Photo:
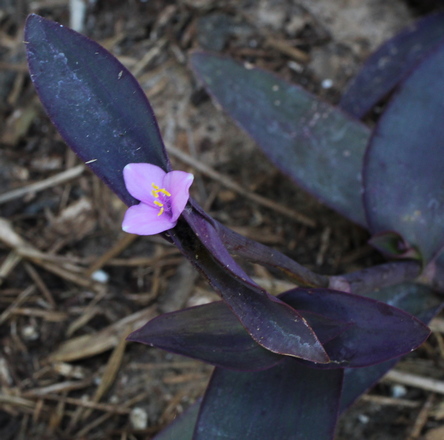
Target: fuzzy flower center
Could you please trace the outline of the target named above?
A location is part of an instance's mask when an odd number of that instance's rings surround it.
[[[159,208],[158,216],[162,215],[165,211],[170,212],[171,210],[170,202],[167,198],[171,197],[171,193],[166,190],[165,188],[161,188],[157,185],[155,183],[151,183],[152,187],[151,194],[155,199],[153,203]]]

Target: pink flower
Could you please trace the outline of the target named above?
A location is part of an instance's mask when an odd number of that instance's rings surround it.
[[[126,232],[141,235],[153,235],[173,228],[177,223],[179,217],[183,211],[189,198],[189,190],[194,178],[192,174],[181,171],[172,171],[167,173],[157,166],[145,163],[132,163],[125,166],[123,170],[123,175],[126,187],[129,193],[142,203],[130,207],[125,214],[121,228]]]

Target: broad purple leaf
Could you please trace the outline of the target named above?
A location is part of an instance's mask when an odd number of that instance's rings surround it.
[[[181,414],[168,426],[152,439],[154,440],[193,440],[193,435],[201,403],[201,399],[190,406],[185,412]]]
[[[138,202],[127,192],[123,179],[122,170],[127,163],[144,162],[156,165],[167,171],[171,169],[154,115],[145,94],[133,76],[117,59],[95,42],[59,24],[31,14],[26,22],[25,35],[28,62],[32,79],[44,108],[66,142],[91,168],[128,206]]]
[[[302,366],[292,359],[286,359],[283,363],[264,371],[251,373],[230,371],[216,368],[203,400],[194,435],[193,440],[233,440],[246,439],[263,440],[280,439],[303,440],[329,440],[333,439],[337,417],[343,374],[343,370],[316,370]]]
[[[214,302],[209,304],[190,308],[158,316],[130,335],[127,340],[142,343],[196,359],[224,368],[241,371],[256,371],[269,368],[284,360],[282,356],[265,349],[254,341],[227,305],[223,302]],[[305,311],[300,314],[309,324],[322,344],[329,342],[347,330],[352,324],[335,320],[313,313]]]
[[[333,363],[325,365],[326,368],[359,367],[384,361],[393,357],[409,352],[422,342],[429,333],[427,328],[410,315],[386,304],[360,296],[324,289],[295,289],[280,295],[281,299],[298,308],[297,312],[310,326],[331,357]],[[281,361],[283,357],[264,349],[255,343],[226,304],[221,301],[175,312],[157,317],[130,335],[129,339],[204,361],[220,367],[243,371],[255,371],[269,368]]]
[[[411,315],[401,310],[379,301],[343,292],[326,289],[306,289],[298,288],[281,295],[281,299],[303,314],[306,310],[337,321],[350,324],[350,326],[336,338],[324,344],[326,350],[332,361],[344,367],[361,367],[376,364],[402,355],[410,352],[421,344],[429,336],[430,332],[426,325]],[[327,364],[326,368],[336,367],[334,364]]]
[[[414,314],[426,324],[438,310],[441,303],[439,297],[433,293],[430,289],[424,286],[412,284],[405,284],[390,287],[373,292],[369,297],[381,301],[385,301],[396,307],[399,307],[408,312]],[[345,374],[341,399],[341,406],[340,413],[346,409],[362,394],[382,377],[400,359],[395,359],[374,366],[356,369],[346,369]],[[157,436],[154,440],[191,440],[199,409],[200,401],[191,407],[188,411],[179,417],[176,421]]]
[[[389,94],[392,90],[411,69],[434,47],[444,39],[444,11],[422,18],[402,31],[394,37],[386,42],[375,52],[370,56],[358,74],[349,84],[341,99],[340,107],[356,117],[361,118],[376,104]]]
[[[242,371],[254,371],[269,368],[282,361],[283,357],[268,350],[257,344],[245,330],[228,306],[221,301],[175,312],[161,315],[150,321],[146,325],[132,333],[128,338],[128,340],[142,343],[201,360],[208,363],[224,368]]]
[[[169,236],[179,249],[202,273],[211,285],[232,310],[255,341],[272,352],[293,356],[315,362],[325,363],[329,360],[320,342],[308,324],[296,311],[255,284],[238,265],[228,252],[221,241],[210,219],[198,212],[195,208],[184,211],[183,216],[187,223],[179,221],[178,225],[170,231]],[[193,228],[191,232],[189,226]]]
[[[442,300],[431,289],[423,285],[409,283],[405,283],[376,290],[367,296],[373,299],[385,302],[393,306],[412,314],[426,324],[437,314],[442,307]],[[388,371],[400,360],[396,358],[374,366],[356,369],[346,369],[345,372],[343,390],[341,398],[341,412],[348,408],[355,400],[372,386]]]
[[[369,138],[370,132],[364,125],[297,86],[288,83],[274,75],[256,68],[246,68],[231,59],[207,53],[198,53],[191,54],[191,66],[194,71],[210,94],[218,101],[223,108],[258,144],[275,165],[300,185],[331,207],[360,225],[366,224],[361,197],[361,172],[364,152]]]
[[[423,61],[404,82],[393,97],[376,127],[367,152],[364,170],[364,200],[368,223],[373,234],[392,230],[398,233],[411,245],[418,248],[426,262],[444,245],[444,130],[443,126],[444,112],[444,43]]]

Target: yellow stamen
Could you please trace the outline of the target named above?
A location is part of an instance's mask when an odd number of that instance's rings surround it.
[[[153,190],[151,190],[151,193],[154,198],[159,198],[159,193],[160,193],[168,197],[171,197],[171,193],[168,192],[165,188],[161,188],[154,183],[152,183],[152,186]],[[154,204],[160,208],[158,215],[159,217],[164,211],[164,204],[158,200],[154,200]]]
[[[152,193],[153,197],[158,198],[160,193],[164,194],[164,195],[169,197],[172,195],[165,189],[160,187],[153,183],[152,182],[152,187],[155,188],[151,191],[151,195]]]
[[[158,190],[157,191],[169,197],[171,196],[171,195],[168,191],[163,188]]]

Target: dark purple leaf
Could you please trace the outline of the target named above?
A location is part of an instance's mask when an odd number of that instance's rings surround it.
[[[364,199],[369,226],[373,233],[396,231],[412,246],[417,247],[427,262],[444,244],[444,131],[443,127],[444,113],[444,45],[441,45],[419,65],[398,89],[376,127],[368,149],[364,171]]]
[[[254,341],[227,305],[223,302],[214,302],[208,304],[161,315],[155,318],[129,336],[128,340],[142,343],[200,360],[224,368],[242,371],[256,371],[269,368],[282,361],[283,357],[263,348]],[[335,320],[313,313],[305,311],[300,314],[311,326],[322,344],[330,341],[345,331],[351,324]]]
[[[343,370],[317,370],[305,367],[291,359],[287,359],[282,363],[265,371],[251,373],[230,371],[216,368],[203,400],[193,440],[236,440],[243,439],[266,440],[276,439],[307,440],[329,440],[333,438],[337,417],[343,374]]]
[[[430,334],[429,329],[420,321],[411,315],[401,310],[379,301],[343,292],[326,289],[294,289],[281,295],[281,299],[297,310],[303,315],[306,310],[331,319],[351,325],[336,338],[324,344],[326,350],[332,361],[344,367],[361,367],[376,364],[408,353],[419,346]],[[335,364],[327,364],[326,368],[335,367]]]
[[[371,108],[389,94],[389,93],[414,66],[434,47],[444,39],[444,12],[439,12],[421,19],[406,28],[394,37],[386,42],[375,52],[370,56],[356,77],[351,81],[343,95],[340,104],[342,109],[359,118],[363,117]]]
[[[95,42],[57,23],[49,21],[37,15],[30,15],[26,23],[25,36],[29,67],[33,81],[42,103],[49,116],[66,142],[119,197],[129,206],[137,202],[127,192],[121,171],[128,162],[144,162],[154,164],[166,170],[171,169],[154,115],[145,94],[133,76],[117,59]]]
[[[328,277],[314,273],[290,258],[276,250],[234,232],[220,223],[215,223],[220,237],[227,249],[234,254],[255,263],[279,269],[289,278],[296,282],[299,286],[318,287],[327,287],[329,281]]]
[[[195,208],[185,210],[183,216],[187,223],[179,222],[175,228],[170,231],[170,238],[184,255],[196,266],[208,280],[210,284],[233,311],[254,340],[265,348],[275,353],[289,355],[316,362],[325,363],[329,360],[321,344],[307,322],[293,309],[255,284],[238,265],[228,252],[221,241],[210,219],[200,214]],[[195,232],[190,230],[190,225]]]
[[[442,306],[442,302],[438,296],[429,288],[425,286],[411,283],[407,283],[376,290],[367,296],[374,299],[388,303],[405,311],[414,315],[426,325],[439,311]],[[341,412],[348,408],[355,400],[372,386],[388,371],[399,361],[399,357],[374,366],[356,369],[346,369],[345,372],[343,390],[341,400]]]
[[[191,66],[205,87],[235,121],[255,140],[272,162],[304,188],[347,217],[362,225],[366,224],[361,197],[361,173],[363,157],[370,133],[366,127],[337,109],[325,103],[304,90],[260,69],[248,69],[231,59],[207,53],[193,53],[191,57]]]
[[[438,296],[425,286],[412,284],[405,284],[374,291],[369,297],[382,301],[387,302],[394,306],[399,307],[410,313],[413,313],[425,323],[429,322],[432,317],[439,309],[441,302]],[[348,408],[354,401],[384,375],[399,359],[395,359],[374,366],[356,369],[346,369],[341,400],[341,412]],[[189,411],[184,414],[164,431],[156,437],[156,440],[191,440],[192,436],[192,431],[196,422],[198,409],[200,404],[194,404]],[[225,389],[224,394],[230,392]]]
[[[195,427],[198,415],[200,409],[201,399],[200,399],[189,407],[185,412],[181,414],[166,428],[159,433],[153,440],[193,440],[193,434]]]
[[[130,335],[128,339],[201,360],[220,367],[243,371],[254,371],[269,368],[282,361],[283,356],[271,352],[256,343],[246,331],[239,321],[225,303],[221,302],[212,303],[158,316]]]
[[[424,272],[430,276],[433,287],[437,289],[438,291],[443,292],[444,290],[444,249],[441,249],[436,259],[429,263],[428,267],[425,268]]]
[[[360,367],[384,361],[410,351],[422,342],[429,332],[425,326],[408,314],[381,302],[355,295],[324,289],[294,289],[279,296],[290,303],[310,326],[333,360],[332,364],[323,365],[327,368],[335,368],[347,366]],[[254,371],[269,368],[281,361],[283,357],[272,353],[256,344],[225,303],[216,302],[209,304],[162,315],[149,322],[143,327],[130,335],[129,339],[150,345],[204,361],[220,367],[244,371]]]
[[[340,411],[341,413],[351,406],[358,398],[374,385],[389,371],[399,362],[400,358],[396,358],[379,364],[368,367],[353,369],[345,369],[344,374],[344,381],[343,390],[341,398],[341,406]]]
[[[309,311],[305,310],[299,312],[301,316],[305,319],[313,330],[320,341],[324,345],[333,340],[353,326],[353,323],[333,319],[323,315]],[[286,294],[281,294],[280,297]]]
[[[421,273],[423,268],[420,262],[415,260],[398,261],[385,263],[365,269],[347,273],[343,275],[335,276],[330,277],[329,289],[338,290],[348,292],[352,292],[357,295],[367,295],[376,290],[416,279]]]

